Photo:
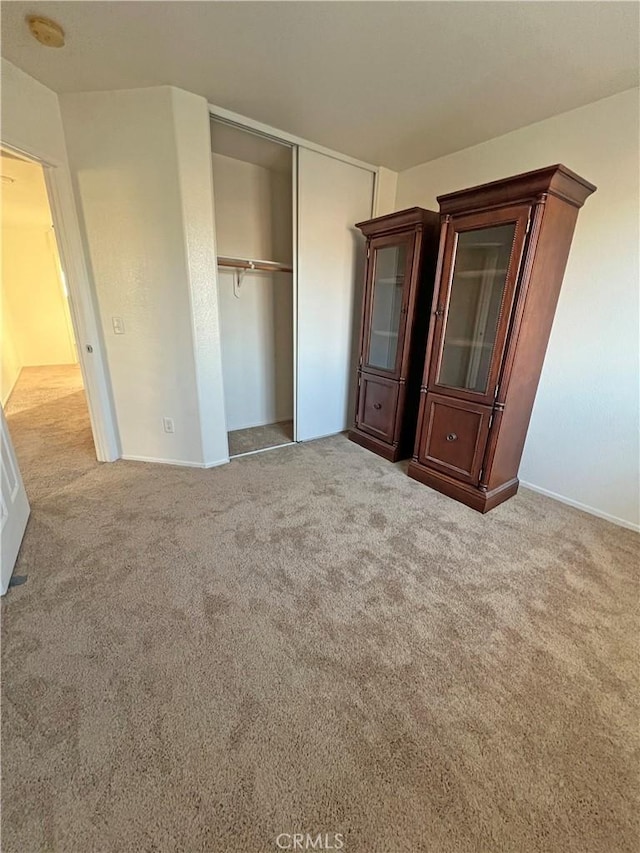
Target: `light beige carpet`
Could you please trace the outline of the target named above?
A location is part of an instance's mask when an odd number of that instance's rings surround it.
[[[407,478],[403,471],[339,436],[247,457],[208,471],[123,462],[99,465],[93,458],[82,392],[54,371],[15,392],[8,418],[34,507],[17,570],[29,578],[2,601],[3,853],[168,851],[238,853],[276,852],[279,833],[343,833],[345,853],[638,853],[637,535],[527,491],[483,517]]]
[[[245,429],[230,431],[228,434],[229,452],[231,456],[265,449],[293,442],[293,421],[284,421]]]

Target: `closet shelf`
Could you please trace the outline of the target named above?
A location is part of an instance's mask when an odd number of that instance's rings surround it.
[[[253,259],[244,259],[218,256],[217,260],[218,266],[244,270],[257,270],[275,272],[279,271],[293,273],[292,265],[279,262]]]

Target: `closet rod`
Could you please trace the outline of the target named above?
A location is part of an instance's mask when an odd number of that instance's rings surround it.
[[[277,271],[288,272],[293,272],[293,266],[277,262],[260,260],[242,259],[218,256],[217,260],[218,266],[247,270]]]

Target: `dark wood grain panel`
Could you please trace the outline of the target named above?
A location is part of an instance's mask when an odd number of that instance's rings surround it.
[[[426,426],[423,445],[418,454],[418,462],[445,472],[469,483],[478,484],[488,435],[491,408],[461,401],[448,397],[428,394],[426,402]]]
[[[399,386],[396,381],[364,373],[360,376],[359,402],[357,424],[358,428],[390,443],[393,441],[395,428]]]

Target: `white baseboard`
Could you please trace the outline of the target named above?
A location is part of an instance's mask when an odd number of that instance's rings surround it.
[[[229,462],[229,458],[206,463],[202,463],[190,461],[179,460],[133,455],[124,455],[120,458],[126,461],[144,462],[145,463],[172,465],[180,467],[185,467],[207,469],[223,465]]]
[[[221,466],[229,463],[230,459],[231,458],[227,457],[226,458],[219,460],[211,462],[205,463],[202,466],[203,468],[208,469]]]
[[[593,507],[574,500],[554,492],[525,481],[520,480],[520,485],[533,491],[590,514],[608,521],[622,527],[638,532],[640,532],[640,525],[612,515]]]

